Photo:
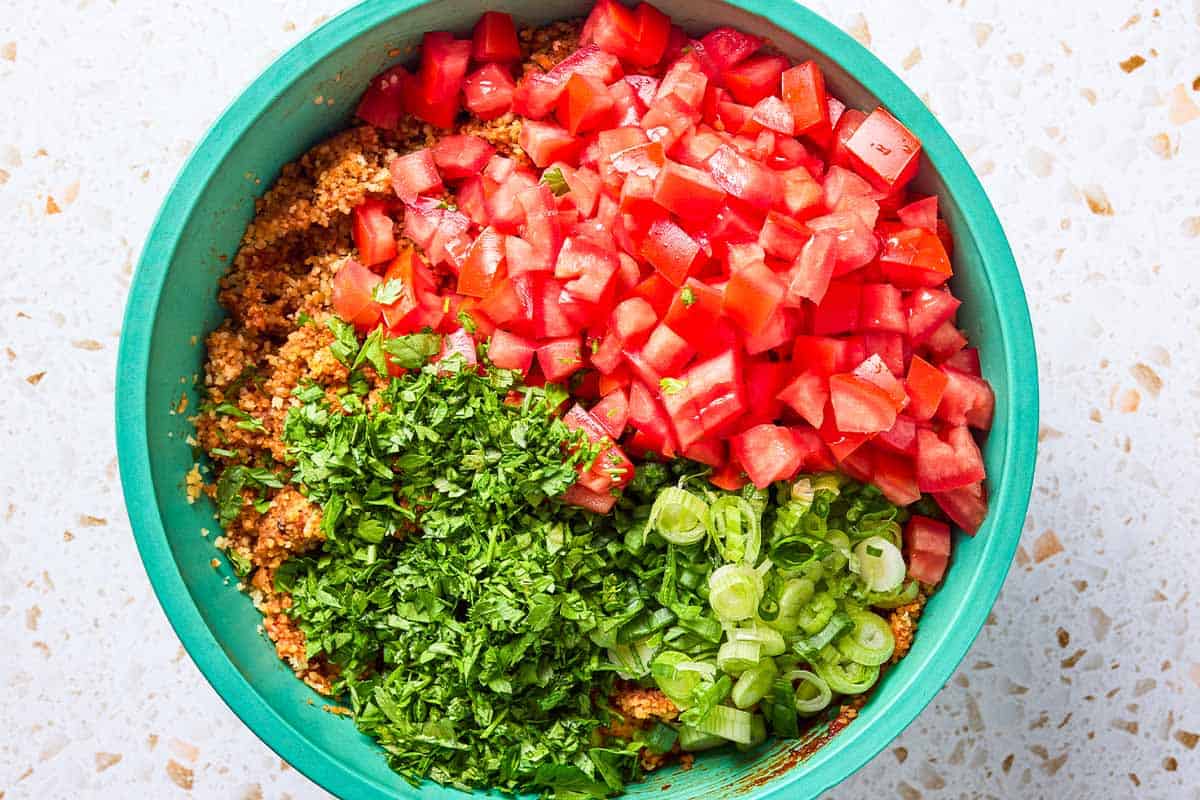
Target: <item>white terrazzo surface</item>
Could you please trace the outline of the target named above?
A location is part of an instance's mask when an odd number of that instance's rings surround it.
[[[866,43],[926,98],[978,170],[1006,226],[1028,288],[1039,345],[1043,404],[1042,450],[1023,545],[995,613],[954,679],[901,739],[832,795],[839,797],[1089,797],[1200,798],[1200,619],[1200,365],[1200,108],[1200,2],[1067,2],[967,0],[851,0],[813,5]],[[193,144],[224,105],[281,51],[346,4],[340,0],[152,3],[148,0],[3,1],[0,17],[0,603],[0,798],[322,798],[328,796],[281,762],[227,711],[185,656],[152,595],[135,552],[119,494],[110,403],[120,318],[134,260],[153,213]],[[1146,64],[1127,74],[1117,63],[1137,54]]]

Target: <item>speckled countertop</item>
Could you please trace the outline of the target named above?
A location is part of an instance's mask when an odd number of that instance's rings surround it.
[[[1200,2],[989,0],[852,1],[810,4],[867,44],[925,98],[976,167],[1008,231],[1028,290],[1038,342],[1042,382],[1041,456],[1021,550],[995,611],[955,678],[891,748],[832,794],[837,797],[1200,797],[1200,604],[1200,359]],[[195,142],[222,107],[275,56],[345,4],[342,0],[152,3],[147,0],[6,1],[0,30],[0,552],[0,799],[97,797],[323,798],[328,796],[284,764],[236,720],[197,673],[166,623],[138,562],[119,493],[110,404],[120,317],[137,250],[165,191]]]

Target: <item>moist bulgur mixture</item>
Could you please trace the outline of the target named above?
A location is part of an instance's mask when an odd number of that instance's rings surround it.
[[[217,478],[233,464],[269,468],[289,459],[281,433],[289,408],[300,404],[292,392],[303,382],[321,385],[332,404],[346,388],[349,371],[328,349],[334,338],[326,323],[331,316],[332,277],[344,261],[356,255],[351,233],[351,210],[369,197],[393,197],[388,163],[397,156],[435,143],[442,132],[407,115],[397,131],[383,131],[364,124],[337,134],[284,167],[279,178],[256,204],[256,211],[227,274],[220,280],[219,301],[229,316],[207,336],[203,386],[207,401],[194,418],[199,446],[213,462],[205,483],[196,469],[188,477],[189,493],[202,491],[215,499]],[[263,630],[298,677],[320,693],[329,694],[336,669],[321,658],[307,659],[304,634],[289,615],[292,596],[274,589],[274,570],[294,555],[312,551],[322,543],[321,511],[291,485],[264,493],[243,489],[241,510],[216,540],[243,576],[243,587],[263,616]],[[660,690],[622,681],[610,703],[625,718],[608,726],[604,733],[621,738],[661,720],[675,720],[680,711]],[[575,21],[520,31],[524,71],[547,70],[578,47],[580,23]],[[488,122],[470,117],[451,133],[469,133],[487,140],[503,155],[529,163],[516,141],[522,124],[511,112]],[[896,642],[893,664],[908,652],[925,599],[923,592],[916,602],[892,610],[889,620]],[[689,768],[694,757],[676,745],[668,754],[641,750],[641,765],[648,770],[674,760]],[[855,697],[841,706],[830,730],[838,730],[856,716],[864,698]],[[389,381],[366,366],[363,371],[377,391]],[[403,236],[402,218],[394,226],[398,243],[413,246]],[[213,409],[228,403],[242,414],[218,413]],[[261,424],[240,424],[249,417]]]

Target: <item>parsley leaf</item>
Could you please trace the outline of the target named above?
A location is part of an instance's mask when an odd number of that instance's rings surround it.
[[[697,299],[692,288],[687,286],[686,286],[681,289],[680,296],[681,301],[685,307],[690,307],[695,303]]]
[[[258,433],[267,433],[266,429],[261,421],[231,403],[226,402],[219,405],[213,410],[215,414],[227,416],[231,416],[239,420],[235,425],[240,429],[246,430]]]
[[[556,197],[564,195],[571,190],[560,168],[556,167],[544,171],[541,178],[541,183],[546,185]]]
[[[394,279],[390,279],[382,282],[373,288],[371,294],[372,300],[382,305],[390,305],[398,301],[405,294],[405,286],[400,280]]]
[[[335,336],[335,341],[330,347],[332,354],[343,364],[350,368],[359,350],[359,342],[353,326],[336,317],[329,317],[328,326]]]
[[[441,348],[441,336],[431,333],[419,333],[395,337],[390,337],[384,341],[383,347],[394,363],[405,369],[418,369],[428,360],[439,353]]]
[[[667,377],[660,380],[659,385],[660,392],[665,396],[671,396],[676,395],[683,391],[687,386],[687,382],[676,378]]]

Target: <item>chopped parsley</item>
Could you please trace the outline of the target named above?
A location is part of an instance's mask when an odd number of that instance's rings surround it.
[[[680,297],[681,301],[685,307],[690,307],[695,303],[697,299],[692,288],[684,285],[680,293]]]
[[[544,171],[541,178],[541,183],[546,185],[556,197],[564,195],[571,190],[560,168],[556,167]]]
[[[266,429],[262,421],[254,417],[231,403],[226,402],[215,407],[214,412],[219,415],[230,416],[238,420],[235,426],[240,429],[258,433],[267,433]]]
[[[661,379],[659,383],[659,388],[662,394],[666,396],[671,396],[681,393],[687,386],[687,382],[676,378],[667,377]]]
[[[371,294],[372,300],[382,305],[391,305],[397,302],[405,293],[406,288],[403,282],[397,279],[388,279],[375,286],[372,290]]]

